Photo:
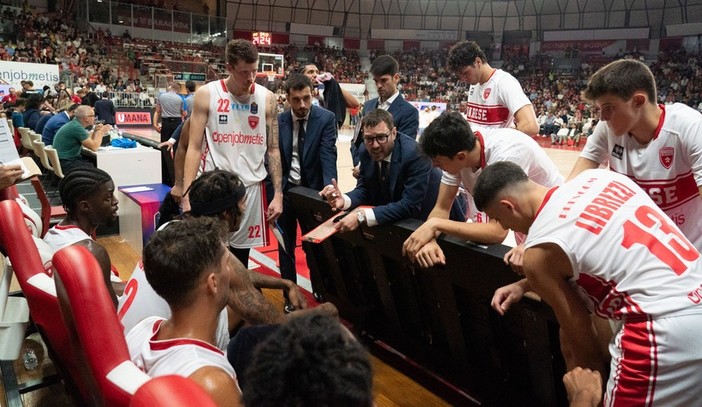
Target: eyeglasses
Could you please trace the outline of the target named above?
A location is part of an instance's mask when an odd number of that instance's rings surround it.
[[[376,140],[379,144],[383,144],[387,142],[390,136],[390,134],[378,134],[374,137],[364,137],[363,141],[364,141],[365,144],[370,145],[372,145]]]
[[[85,118],[94,117],[96,116],[94,115],[88,115],[84,116]]]

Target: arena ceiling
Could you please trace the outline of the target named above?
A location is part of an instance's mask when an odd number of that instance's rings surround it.
[[[345,37],[368,38],[372,29],[407,29],[493,32],[514,31],[531,31],[537,33],[550,30],[651,27],[651,37],[665,36],[665,25],[702,22],[702,0],[519,0],[515,1],[447,0],[227,0],[227,19],[234,22],[234,29],[285,32],[289,23],[311,24],[335,27],[339,35]]]

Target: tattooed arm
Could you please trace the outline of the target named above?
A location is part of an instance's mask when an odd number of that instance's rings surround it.
[[[262,274],[255,271],[247,270],[247,276],[255,288],[279,289],[284,291],[287,294],[290,301],[296,310],[305,309],[308,307],[306,299],[300,290],[299,286],[291,281],[286,279],[273,277]]]
[[[234,271],[233,275],[230,281],[230,293],[228,303],[229,307],[239,316],[245,321],[252,325],[261,324],[274,324],[283,322],[284,315],[281,310],[276,309],[254,286],[250,277],[249,272],[236,258],[232,257],[231,264]]]
[[[267,222],[273,222],[281,215],[283,208],[282,167],[279,146],[279,136],[277,114],[276,103],[274,94],[269,91],[266,100],[266,132],[267,144],[268,170],[274,189],[274,197],[268,208],[267,217]]]

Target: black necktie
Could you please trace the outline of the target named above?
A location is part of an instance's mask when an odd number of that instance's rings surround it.
[[[299,119],[298,121],[299,125],[298,132],[298,138],[297,142],[299,162],[300,162],[300,167],[302,167],[303,157],[304,143],[304,139],[306,135],[306,133],[304,127],[305,119]]]
[[[388,179],[388,162],[383,159],[380,163],[380,169],[379,173],[380,183],[380,196],[383,202],[379,204],[386,204],[390,202],[390,198],[391,196]]]

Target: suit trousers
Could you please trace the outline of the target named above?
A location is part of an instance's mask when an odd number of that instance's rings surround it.
[[[289,194],[286,192],[291,188],[296,186],[288,182],[285,189],[283,197],[283,211],[277,222],[283,232],[283,236],[285,244],[285,249],[278,244],[278,249],[281,277],[297,283],[297,278],[295,260],[295,251],[298,222],[298,217]],[[305,230],[300,226],[303,235],[310,230]]]
[[[170,151],[162,148],[162,183],[173,187],[175,179],[173,158]],[[161,139],[161,142],[168,141],[173,133],[182,122],[181,117],[175,118],[162,118],[162,126],[160,135]]]

